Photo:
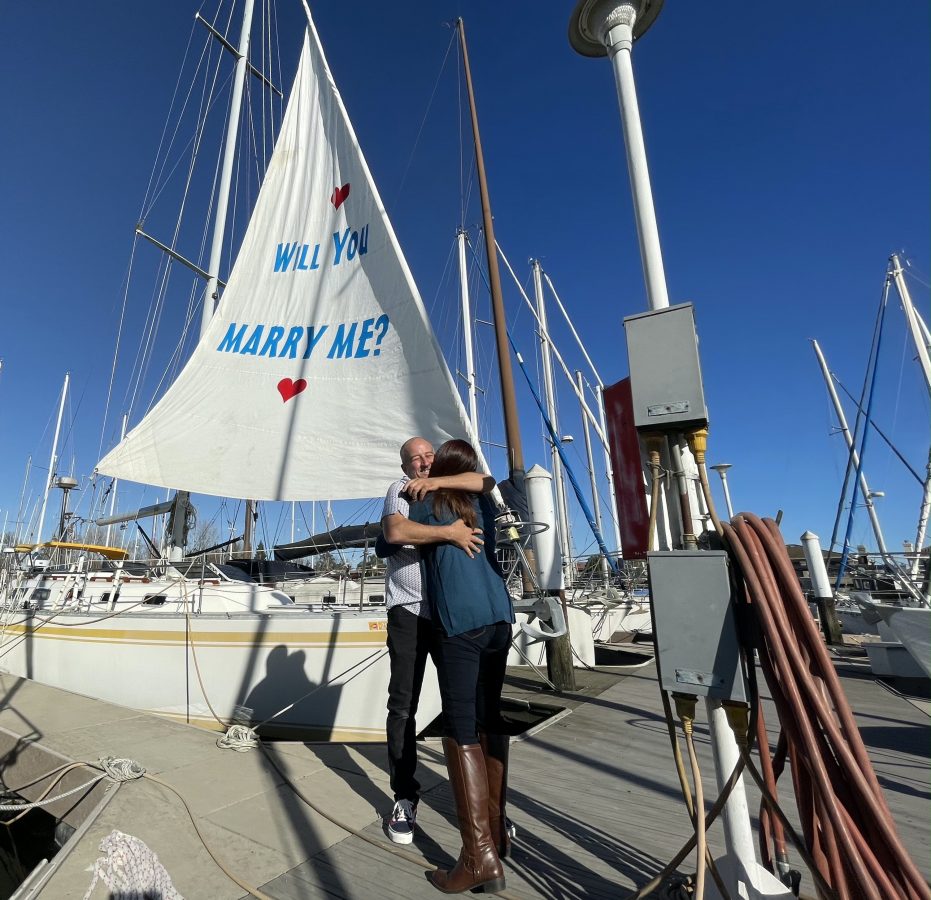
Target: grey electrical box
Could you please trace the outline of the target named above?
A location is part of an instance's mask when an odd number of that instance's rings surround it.
[[[696,331],[692,304],[681,304],[626,317],[624,321],[628,351],[635,427],[642,431],[681,430],[705,426],[708,420],[704,397]]]
[[[747,692],[742,669],[729,575],[727,554],[722,551],[689,551],[648,552],[651,599],[655,618],[656,640],[662,672],[662,686],[665,690],[720,699],[746,702]]]

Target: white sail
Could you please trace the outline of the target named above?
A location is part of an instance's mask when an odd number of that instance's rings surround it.
[[[98,471],[121,479],[215,495],[274,500],[352,499],[379,495],[399,471],[398,446],[407,437],[420,434],[434,442],[470,434],[466,415],[328,67],[314,25],[310,20],[298,72],[273,156],[238,257],[214,317],[183,371],[155,406],[98,465]]]

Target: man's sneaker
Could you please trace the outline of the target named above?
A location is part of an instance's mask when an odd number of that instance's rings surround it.
[[[408,844],[412,842],[416,820],[417,804],[403,799],[396,802],[387,827],[389,839],[394,843],[403,844]]]
[[[514,823],[505,815],[505,829],[509,838],[513,841],[516,837],[517,833],[517,829]]]

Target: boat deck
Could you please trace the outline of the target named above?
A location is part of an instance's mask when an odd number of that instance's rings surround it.
[[[352,836],[304,803],[260,751],[237,753],[217,749],[214,734],[7,676],[0,679],[5,698],[0,718],[5,785],[16,787],[34,778],[38,761],[24,750],[31,744],[73,759],[93,760],[104,755],[132,757],[183,794],[206,841],[226,867],[247,884],[278,900],[313,898],[437,897],[424,875],[428,866],[450,864],[459,847],[440,743],[426,740],[420,747],[423,794],[415,843],[402,849],[414,859],[397,857],[368,841],[387,843],[381,822],[391,806],[383,745],[275,743],[268,748],[278,767],[320,809],[362,833]],[[519,831],[512,859],[506,863],[509,898],[616,898],[653,877],[689,836],[689,822],[677,786],[652,664],[579,672],[579,691],[563,698],[541,692],[534,674],[512,669],[506,694],[571,709],[513,744],[509,812]],[[185,898],[237,898],[249,895],[222,873],[208,855],[179,799],[156,782],[144,780],[102,790],[87,802],[99,806],[57,858],[46,880],[38,876],[23,897],[83,898],[101,839],[115,829],[139,838],[154,850]],[[873,681],[863,661],[846,659],[837,664],[905,845],[926,877],[931,873],[931,771],[929,710]],[[713,772],[706,728],[695,725],[707,794],[713,794]],[[52,793],[87,781],[87,770],[77,770]],[[724,849],[720,824],[709,835],[716,856]],[[109,896],[101,882],[92,897]],[[39,782],[28,790],[37,792],[49,782]],[[812,893],[806,876],[802,893]],[[680,870],[690,871],[693,855]]]

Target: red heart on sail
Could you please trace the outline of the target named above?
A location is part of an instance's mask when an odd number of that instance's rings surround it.
[[[289,378],[284,378],[277,384],[277,388],[282,397],[283,403],[304,391],[307,386],[307,382],[304,378],[293,381]]]
[[[338,209],[347,198],[350,192],[350,184],[347,183],[341,187],[335,187],[330,199],[336,209]]]

